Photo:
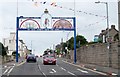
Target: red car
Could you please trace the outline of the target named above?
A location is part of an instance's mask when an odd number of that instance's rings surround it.
[[[49,55],[45,55],[43,58],[43,62],[44,66],[46,64],[52,64],[56,65],[56,58],[53,56]]]

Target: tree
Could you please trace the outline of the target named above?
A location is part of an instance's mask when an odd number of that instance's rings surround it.
[[[7,47],[6,49],[0,41],[0,55],[4,56],[3,57],[7,55]]]
[[[88,43],[88,42],[85,38],[85,37],[81,35],[78,35],[76,36],[76,48],[79,48],[79,45],[82,46]],[[67,46],[69,50],[73,50],[74,49],[74,38],[72,37],[67,41]],[[80,43],[80,44],[79,44]]]

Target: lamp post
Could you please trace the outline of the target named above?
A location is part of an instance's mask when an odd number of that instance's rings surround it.
[[[110,40],[109,27],[109,23],[108,10],[108,3],[107,2],[103,2],[97,1],[99,2],[94,2],[98,4],[98,3],[102,3],[106,5],[106,9],[107,21],[107,45],[109,53],[109,65],[107,66],[111,67],[111,55],[110,44]]]
[[[118,48],[118,69],[120,69],[120,0],[118,3],[118,21],[119,31],[118,35],[119,33],[119,37]]]

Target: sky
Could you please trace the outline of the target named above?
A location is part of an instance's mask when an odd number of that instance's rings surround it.
[[[106,8],[105,4],[95,4],[96,1],[99,1],[97,0],[68,0],[70,1],[66,0],[18,0],[18,9],[17,6],[17,0],[0,0],[0,42],[2,42],[2,39],[10,36],[10,32],[15,32],[16,30],[16,17],[22,16],[29,17],[40,17],[43,13],[46,8],[47,8],[52,17],[62,17],[60,16],[67,17],[73,17],[75,16],[77,20],[76,19],[77,34],[82,35],[88,40],[86,41],[93,41],[94,37],[94,35],[98,35],[101,31],[101,30],[106,29],[107,25],[106,24],[106,20],[104,16],[106,16]],[[73,31],[69,32],[69,31],[31,31],[19,31],[19,38],[23,40],[28,47],[29,49],[33,48],[33,53],[38,54],[42,54],[44,50],[48,49],[46,48],[51,48],[53,49],[55,45],[60,44],[62,37],[64,42],[70,38],[74,36]],[[108,6],[109,6],[108,10],[109,16],[109,24],[111,25],[115,25],[117,30],[118,30],[118,18],[117,20],[118,14],[117,16],[118,12],[117,0],[100,0],[102,2],[108,2]],[[53,3],[54,1],[56,5],[61,6],[63,7],[61,8],[52,6],[51,3]],[[43,4],[39,2],[46,2],[46,4]],[[70,9],[74,9],[75,11],[70,10]],[[37,5],[35,5],[35,2],[37,2]],[[75,1],[75,3],[73,2]],[[69,34],[68,36],[68,32]]]

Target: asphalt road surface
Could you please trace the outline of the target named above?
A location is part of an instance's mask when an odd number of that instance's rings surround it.
[[[20,75],[24,76],[28,76],[26,75],[30,76],[34,76],[45,77],[49,77],[53,76],[57,77],[55,76],[68,77],[81,77],[79,76],[84,77],[84,76],[89,77],[96,77],[100,75],[100,77],[101,77],[105,76],[103,74],[96,71],[94,71],[78,67],[73,64],[70,64],[66,62],[61,59],[57,59],[57,61],[56,65],[44,65],[42,62],[42,58],[38,58],[36,63],[32,62],[26,63],[28,62],[24,62],[18,65],[12,65],[5,69],[4,69],[2,73],[3,73],[3,76],[10,76],[15,75],[13,76],[17,75],[15,76],[22,76]]]

